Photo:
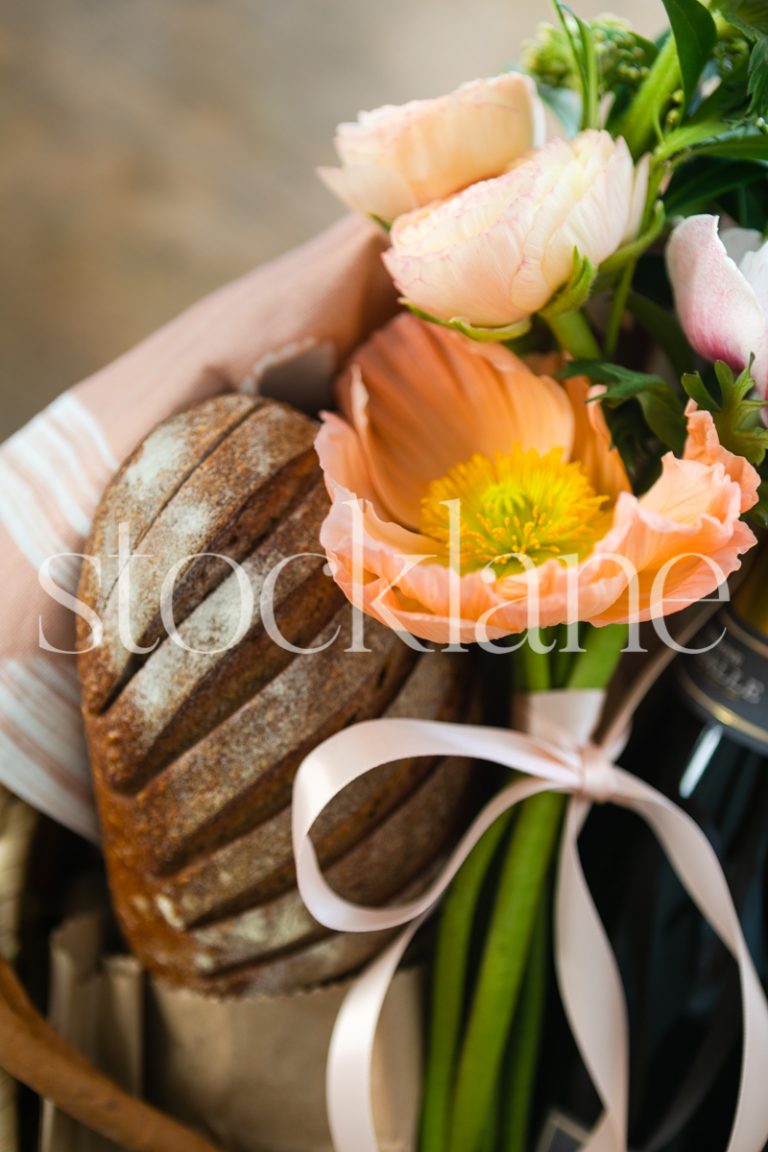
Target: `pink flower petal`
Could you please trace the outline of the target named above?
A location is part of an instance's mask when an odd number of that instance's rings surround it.
[[[699,354],[712,361],[721,359],[737,370],[744,369],[753,354],[768,368],[768,318],[761,307],[755,291],[735,262],[730,258],[718,233],[718,217],[702,215],[688,218],[675,228],[667,248],[667,263],[674,291],[678,315],[689,340]],[[764,388],[768,379],[762,376],[759,382]]]
[[[624,139],[613,139],[607,132],[585,131],[570,141],[556,139],[520,159],[506,174],[475,183],[456,195],[400,217],[391,231],[392,247],[382,258],[402,295],[423,310],[445,321],[458,317],[478,326],[502,326],[515,323],[539,311],[571,276],[574,248],[597,266],[633,235],[638,225],[638,203],[647,184],[647,163],[636,169]]]
[[[686,410],[688,425],[688,437],[684,453],[685,459],[696,460],[708,463],[721,462],[728,474],[739,486],[741,494],[740,510],[743,514],[755,505],[759,498],[760,477],[755,468],[743,457],[731,453],[720,444],[712,415],[707,412],[699,410],[694,402],[690,401]]]
[[[418,203],[411,187],[398,172],[368,164],[345,168],[317,168],[317,174],[328,189],[350,208],[368,215],[373,215],[384,221],[389,221],[416,208]]]
[[[481,180],[501,174],[520,156],[544,141],[544,111],[532,79],[524,74],[508,72],[498,76],[466,83],[450,94],[435,99],[415,100],[401,106],[387,106],[359,114],[357,122],[338,125],[335,142],[342,168],[318,170],[323,182],[348,205],[390,221],[409,211],[441,199]]]

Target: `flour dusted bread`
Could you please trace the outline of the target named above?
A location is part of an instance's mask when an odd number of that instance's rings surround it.
[[[213,399],[160,425],[123,466],[102,500],[88,547],[79,596],[104,622],[99,644],[79,657],[84,715],[115,907],[126,938],[148,968],[180,984],[220,993],[283,989],[336,977],[358,966],[383,943],[381,936],[350,937],[328,932],[309,917],[296,890],[290,839],[290,802],[293,777],[304,755],[321,741],[354,721],[387,714],[453,720],[465,712],[464,660],[437,653],[419,655],[390,631],[367,619],[364,652],[352,651],[352,611],[328,575],[317,537],[328,503],[313,447],[315,422],[282,404],[232,395]],[[419,889],[466,818],[469,784],[467,764],[418,760],[391,764],[348,788],[317,822],[312,838],[329,877],[341,893],[360,902],[384,902]],[[282,560],[273,598],[275,620],[287,644],[278,644],[261,619],[261,593]],[[253,612],[242,618],[243,580],[253,592]],[[81,649],[93,642],[81,620]],[[321,650],[300,655],[290,647]]]

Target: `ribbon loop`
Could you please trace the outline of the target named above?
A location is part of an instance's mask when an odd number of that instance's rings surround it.
[[[561,841],[556,907],[555,960],[564,1004],[577,1042],[603,1103],[605,1113],[585,1145],[584,1152],[626,1152],[627,1105],[629,1074],[626,1005],[616,962],[581,869],[577,841],[592,802],[611,801],[637,813],[654,830],[679,878],[739,966],[745,1026],[741,1086],[728,1152],[760,1152],[768,1138],[768,1094],[762,1088],[768,1061],[768,1006],[747,947],[722,869],[712,846],[696,823],[662,794],[613,764],[615,729],[607,747],[591,743],[583,725],[569,732],[550,722],[535,735],[467,725],[391,718],[365,722],[340,732],[314,750],[301,765],[294,784],[293,836],[299,890],[310,913],[328,928],[360,932],[401,926],[402,932],[358,979],[345,1000],[334,1028],[327,1069],[327,1095],[329,1118],[336,1152],[378,1152],[370,1099],[370,1070],[378,1015],[397,964],[418,927],[430,915],[474,846],[500,815],[531,796],[549,790],[572,795]],[[469,757],[525,774],[492,798],[467,831],[438,878],[420,898],[399,907],[369,910],[346,902],[326,885],[310,840],[310,828],[325,807],[353,780],[389,761],[417,756]],[[578,711],[579,692],[568,692],[570,709]]]

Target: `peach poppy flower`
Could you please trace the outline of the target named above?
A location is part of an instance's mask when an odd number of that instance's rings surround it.
[[[620,456],[612,447],[599,405],[589,404],[590,384],[581,378],[561,384],[552,379],[553,358],[524,362],[502,346],[487,347],[403,313],[358,350],[340,385],[342,416],[326,414],[316,443],[332,504],[320,535],[337,582],[353,604],[391,627],[437,643],[478,641],[578,619],[600,624],[645,619],[679,610],[709,593],[735,569],[756,538],[739,516],[756,502],[759,478],[753,467],[721,447],[710,414],[688,405],[689,436],[682,460],[668,453],[658,480],[643,496],[634,496]]]

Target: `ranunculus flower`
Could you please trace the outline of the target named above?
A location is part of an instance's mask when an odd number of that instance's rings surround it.
[[[389,221],[418,207],[446,197],[476,181],[503,173],[520,155],[544,139],[543,110],[532,79],[521,74],[511,73],[464,84],[452,94],[437,99],[413,101],[402,106],[387,106],[361,114],[356,122],[339,125],[334,143],[343,167],[319,169],[319,174],[331,191],[353,208]]]
[[[674,230],[667,249],[667,261],[679,317],[689,341],[698,353],[710,361],[723,360],[736,370],[743,370],[754,355],[753,374],[762,394],[768,394],[768,244],[760,232],[737,228],[724,229],[720,235],[717,216],[699,215],[684,220]]]
[[[755,537],[739,516],[755,503],[759,479],[754,467],[721,447],[710,414],[688,406],[689,435],[683,459],[667,454],[659,480],[643,495],[633,496],[620,456],[612,447],[598,404],[588,404],[589,382],[576,379],[560,384],[543,370],[557,368],[556,357],[525,363],[502,346],[480,347],[459,334],[401,315],[360,349],[341,385],[342,416],[326,415],[316,443],[332,502],[321,536],[337,581],[352,602],[387,625],[439,643],[483,639],[476,625],[483,620],[490,638],[522,631],[530,625],[529,604],[538,596],[540,625],[563,623],[576,618],[600,624],[640,619],[680,609],[714,590],[719,579],[704,557],[709,557],[725,577],[739,567],[739,555],[751,547]],[[653,588],[657,573],[671,560],[661,608]],[[459,509],[460,544],[450,542],[451,518]]]
[[[518,323],[542,308],[569,279],[572,270],[574,249],[597,266],[625,242],[637,236],[647,194],[647,164],[643,161],[636,169],[624,139],[613,139],[609,133],[589,130],[570,141],[555,140],[518,161],[507,174],[476,184],[446,202],[399,217],[392,231],[392,248],[383,258],[405,300],[444,322],[455,319],[480,327],[500,327]]]

